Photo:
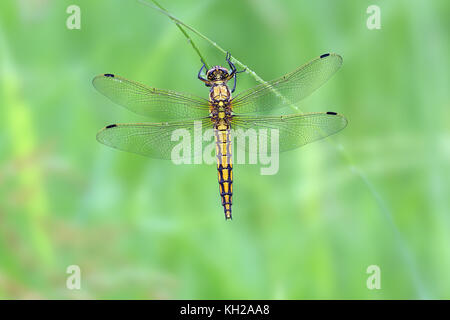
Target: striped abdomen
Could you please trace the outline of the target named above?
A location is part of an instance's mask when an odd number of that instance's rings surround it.
[[[231,211],[232,201],[232,168],[231,145],[231,141],[230,132],[229,128],[225,128],[217,126],[215,131],[216,147],[216,153],[218,174],[219,186],[220,193],[226,219],[231,219],[232,217]]]

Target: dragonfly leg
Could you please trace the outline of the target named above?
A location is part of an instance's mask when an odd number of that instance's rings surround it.
[[[234,83],[233,87],[231,91],[231,93],[235,93],[234,92],[236,88],[237,79],[236,72],[234,75]]]
[[[228,51],[226,55],[226,60],[228,63],[230,67],[231,71],[230,76],[234,75],[236,73],[236,69],[235,65],[231,62],[231,55]]]
[[[226,60],[228,63],[232,72],[230,73],[232,74],[244,72],[246,71],[246,68],[242,69],[244,70],[238,71],[237,70],[235,66],[231,61],[231,54],[228,52],[227,51]]]
[[[226,60],[230,66],[231,72],[228,78],[230,81],[234,76],[234,83],[233,88],[231,91],[231,93],[234,93],[236,86],[236,73],[237,71],[235,66],[231,61],[231,55],[228,51],[226,55]]]
[[[198,73],[198,79],[204,82],[205,82],[206,85],[209,81],[207,79],[203,78],[201,74],[204,68],[205,68],[205,65],[204,62],[201,68]]]
[[[232,90],[230,91],[233,93],[234,93],[236,86],[237,79],[236,74],[241,73],[246,71],[246,68],[238,72],[235,66],[231,61],[231,55],[228,51],[226,55],[226,60],[230,66],[231,72],[229,76],[230,81],[234,76],[234,85]]]

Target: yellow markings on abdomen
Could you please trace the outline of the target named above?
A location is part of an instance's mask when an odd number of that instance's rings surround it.
[[[231,146],[231,141],[230,132],[229,128],[222,130],[217,127],[215,136],[216,140],[216,153],[218,173],[219,187],[222,203],[224,208],[225,218],[230,220],[232,217],[231,213],[232,197],[232,169]]]

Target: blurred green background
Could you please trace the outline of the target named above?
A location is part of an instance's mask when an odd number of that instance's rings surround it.
[[[132,0],[89,1],[9,0],[0,2],[0,298],[26,298],[247,299],[450,299],[450,139],[449,56],[450,4],[447,0],[383,1],[286,1],[252,0],[161,1],[163,7],[222,46],[268,81],[275,78],[326,52],[337,52],[345,58],[342,69],[325,85],[299,105],[303,112],[335,111],[348,116],[349,127],[327,141],[321,141],[281,155],[278,175],[261,176],[257,165],[234,166],[233,221],[224,221],[214,164],[176,166],[169,161],[155,160],[109,148],[96,142],[95,133],[106,124],[147,120],[111,103],[90,85],[94,75],[112,72],[152,86],[207,96],[207,89],[195,78],[201,62],[175,25],[161,13]],[[224,56],[206,42],[192,36],[210,64],[224,64]],[[81,30],[66,29],[67,7],[73,3],[81,7]],[[381,7],[381,30],[368,30],[366,8],[373,3]],[[67,266],[78,265],[81,269],[81,290],[66,289]],[[368,290],[366,269],[373,264],[381,268],[381,290]],[[240,75],[237,92],[257,83],[248,75]]]

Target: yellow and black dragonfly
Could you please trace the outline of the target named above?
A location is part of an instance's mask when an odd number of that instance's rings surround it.
[[[259,130],[270,140],[271,131],[275,128],[278,138],[278,148],[280,152],[293,149],[323,138],[342,130],[347,124],[346,118],[342,115],[332,112],[297,114],[281,116],[271,116],[266,114],[276,109],[296,103],[309,95],[327,81],[342,66],[342,57],[336,54],[328,53],[318,57],[289,73],[281,77],[244,91],[231,98],[236,86],[236,76],[239,72],[231,61],[231,56],[227,54],[226,59],[230,69],[219,66],[212,67],[203,75],[204,64],[198,73],[198,77],[209,89],[209,99],[189,94],[154,88],[111,74],[103,74],[93,78],[93,84],[96,89],[114,102],[140,115],[146,116],[156,121],[151,123],[117,124],[108,125],[97,133],[97,140],[108,146],[154,158],[171,159],[173,149],[179,142],[173,141],[172,134],[176,129],[184,129],[188,132],[194,134],[195,124],[200,122],[202,128],[214,130],[220,194],[226,220],[232,218],[231,212],[233,188],[232,155],[232,138],[231,133],[250,129]],[[234,85],[231,91],[227,83],[234,78]],[[201,155],[194,152],[185,156],[194,157]],[[251,152],[249,147],[245,147],[247,152]]]

